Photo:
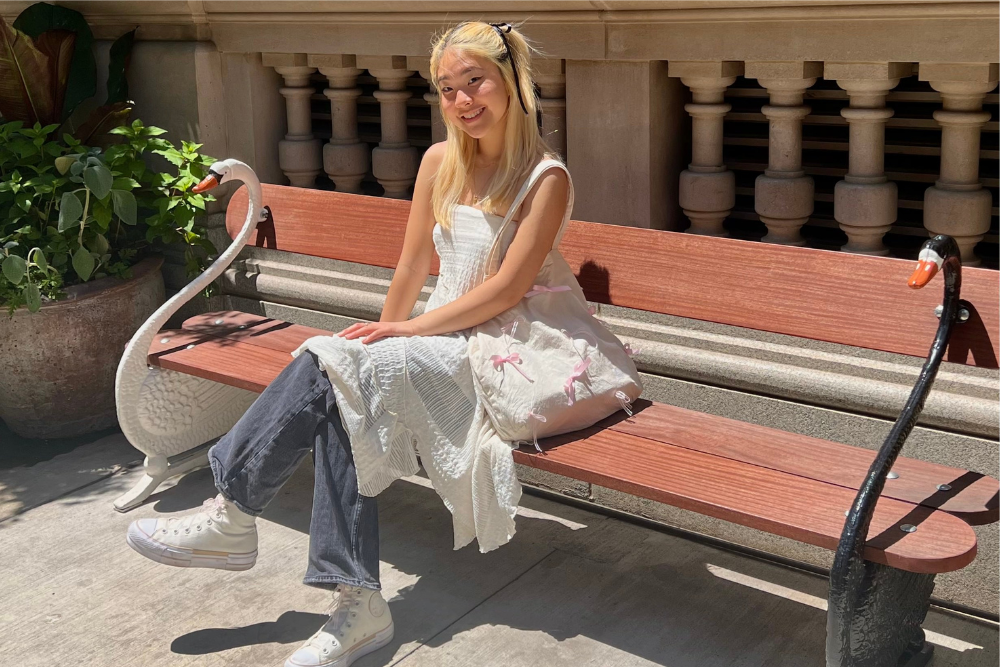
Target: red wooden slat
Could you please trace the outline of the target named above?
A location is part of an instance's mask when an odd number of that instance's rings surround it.
[[[611,225],[571,221],[559,248],[592,301],[914,356],[926,356],[938,322],[933,312],[942,295],[940,278],[923,290],[911,290],[905,283],[916,264],[909,261]],[[286,251],[394,268],[402,247],[409,202],[331,192],[264,185],[264,202],[273,209],[275,226],[270,244]],[[962,297],[974,305],[973,319],[955,329],[947,360],[996,369],[1000,355],[1000,294],[996,271],[967,268],[963,270]],[[248,206],[244,187],[232,197],[226,223],[232,236],[241,226]],[[436,275],[439,261],[435,257],[431,271]]]
[[[149,364],[260,393],[270,384],[292,359],[289,355],[251,345],[221,339],[205,334],[198,334],[174,330],[163,330],[157,340],[169,340],[167,344],[156,343],[151,348],[148,358]]]
[[[872,451],[667,405],[642,400],[636,404],[637,411],[633,418],[609,424],[608,428],[658,441],[853,489],[860,486],[875,455]],[[882,495],[900,500],[942,509],[974,525],[996,522],[999,481],[985,475],[908,458],[900,457],[894,468],[901,476],[887,483]],[[331,332],[235,311],[196,315],[183,323],[183,329],[207,333],[285,353],[297,349],[307,338]],[[938,491],[938,484],[950,484],[953,488],[946,492]]]
[[[856,496],[853,490],[605,429],[584,438],[552,447],[542,454],[522,449],[514,451],[515,462],[570,477],[833,550],[837,548],[847,510]],[[976,555],[975,531],[960,519],[940,511],[884,497],[879,499],[864,558],[909,571],[928,573],[951,571],[969,564]],[[898,527],[907,523],[917,525],[917,532],[905,533]]]
[[[608,427],[613,430],[772,469],[853,489],[860,487],[875,456],[874,451],[787,432],[659,403],[651,403],[632,417]],[[989,476],[927,462],[901,457],[893,467],[900,477],[888,481],[882,495],[943,510],[975,525],[993,523],[999,519],[997,505],[1000,482]],[[938,491],[939,484],[951,485],[950,491]]]
[[[248,243],[257,245],[259,236],[264,246],[297,253],[395,269],[401,252],[406,223],[410,207],[410,201],[264,184],[264,204],[271,208],[274,224],[274,233],[257,231]],[[226,225],[231,238],[235,238],[245,221],[248,204],[247,190],[242,186],[233,196],[228,207]],[[438,275],[439,263],[436,255],[432,261],[431,274]]]

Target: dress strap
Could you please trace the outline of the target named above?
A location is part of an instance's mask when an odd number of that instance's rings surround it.
[[[562,169],[566,172],[569,182],[569,189],[566,210],[558,232],[552,246],[553,250],[558,247],[571,215],[575,196],[573,182],[567,168],[559,161],[552,159],[544,159],[533,170],[521,188],[503,220],[500,228],[494,238],[494,242],[487,260],[486,267],[487,275],[492,275],[496,271],[492,266],[493,256],[512,221],[513,216],[527,194],[543,173],[550,168],[555,167]]]

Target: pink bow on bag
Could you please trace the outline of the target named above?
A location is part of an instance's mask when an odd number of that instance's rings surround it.
[[[556,286],[552,287],[540,285],[533,285],[532,290],[525,294],[525,298],[526,298],[547,292],[557,292],[570,291],[572,287],[565,285]]]
[[[490,358],[493,363],[495,370],[502,370],[503,363],[509,363],[513,369],[517,371],[530,382],[534,382],[516,365],[522,362],[517,352],[506,355],[508,356],[492,355]]]
[[[587,370],[591,362],[590,356],[582,360],[575,365],[573,371],[568,377],[564,385],[564,389],[568,396],[570,406],[575,403],[575,389],[574,382],[580,378]]]

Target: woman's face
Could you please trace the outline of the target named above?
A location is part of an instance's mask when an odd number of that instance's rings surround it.
[[[493,62],[474,55],[467,55],[449,48],[443,53],[438,70],[438,88],[441,109],[450,121],[474,138],[480,139],[503,122],[509,105],[509,98],[498,67]]]

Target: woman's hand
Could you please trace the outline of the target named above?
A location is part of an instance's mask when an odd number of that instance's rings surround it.
[[[348,339],[352,339],[365,336],[361,342],[367,344],[383,338],[396,336],[403,337],[415,336],[412,321],[404,321],[400,322],[359,322],[351,325],[335,335]]]

